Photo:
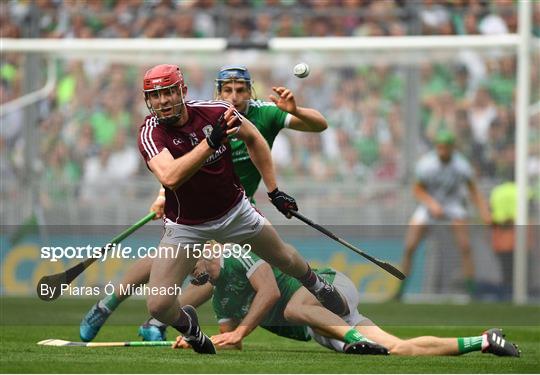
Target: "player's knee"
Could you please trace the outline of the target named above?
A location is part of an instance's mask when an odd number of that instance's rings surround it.
[[[286,320],[291,323],[300,323],[302,320],[302,316],[301,309],[296,305],[289,303],[286,307],[283,313]]]
[[[280,252],[275,258],[275,266],[281,270],[287,273],[295,266],[295,258],[294,249],[289,245],[285,245],[281,250],[280,248]]]
[[[157,319],[160,320],[160,319],[164,314],[167,310],[168,308],[171,304],[170,302],[163,298],[156,298],[157,296],[153,298],[148,297],[147,302],[147,308],[149,313],[152,317]]]

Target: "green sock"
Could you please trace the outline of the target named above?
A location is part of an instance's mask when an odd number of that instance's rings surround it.
[[[465,278],[465,287],[467,291],[467,293],[471,294],[471,295],[475,293],[476,286],[475,284],[475,280],[471,278],[467,278],[466,280]]]
[[[361,341],[369,341],[361,334],[356,330],[356,329],[352,328],[344,334],[344,341],[347,345],[348,344]]]
[[[403,279],[400,284],[398,290],[396,294],[396,298],[401,298],[403,295],[405,291],[406,287],[406,283]]]
[[[113,311],[117,308],[121,301],[120,302],[114,293],[108,296],[107,296],[101,300],[102,304],[106,306],[111,312]]]
[[[482,336],[476,336],[474,337],[463,337],[457,338],[458,342],[458,349],[460,354],[463,354],[475,351],[480,351],[482,347]]]

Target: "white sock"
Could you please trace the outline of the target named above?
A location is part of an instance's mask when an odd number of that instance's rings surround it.
[[[150,324],[158,327],[162,327],[167,326],[167,325],[154,318],[152,318],[147,322]]]
[[[313,284],[313,289],[315,292],[319,292],[325,285],[323,281],[318,277],[317,278],[317,279],[314,285]]]
[[[104,304],[102,300],[100,300],[97,305],[98,305],[99,308],[105,310],[109,315],[111,312],[111,310]]]

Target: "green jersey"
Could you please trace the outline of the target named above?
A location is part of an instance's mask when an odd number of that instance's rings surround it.
[[[272,148],[273,143],[280,130],[289,125],[291,115],[281,110],[272,102],[266,102],[258,100],[250,99],[248,103],[247,110],[244,116],[254,124],[262,135],[266,140],[270,148]],[[261,176],[257,169],[251,160],[246,146],[243,141],[236,138],[231,138],[230,143],[235,171],[238,175],[248,197],[253,197],[261,180]]]
[[[240,322],[247,314],[256,292],[251,285],[249,279],[259,266],[266,263],[253,253],[249,253],[245,258],[232,257],[222,258],[220,275],[214,286],[214,290],[212,302],[214,311],[218,321],[233,319]],[[297,340],[308,341],[310,337],[307,332],[307,326],[293,326],[284,319],[284,309],[294,294],[302,285],[298,280],[281,272],[276,268],[272,267],[281,296],[277,303],[268,311],[260,326],[278,335]],[[328,282],[333,283],[336,273],[333,269],[328,268],[314,271],[325,278]]]

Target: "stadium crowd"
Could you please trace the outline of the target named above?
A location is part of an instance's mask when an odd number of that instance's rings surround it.
[[[40,37],[54,38],[133,37],[214,37],[226,30],[232,40],[255,42],[276,36],[382,35],[404,35],[413,33],[409,5],[402,1],[322,0],[212,1],[66,1],[36,0],[39,11]],[[274,153],[281,176],[309,177],[320,181],[339,180],[397,182],[403,177],[404,118],[405,72],[402,65],[381,64],[317,71],[299,85],[293,81],[283,82],[279,71],[249,66],[255,80],[255,90],[263,100],[276,83],[292,86],[299,104],[319,109],[327,117],[330,127],[323,134],[296,134],[289,132],[276,140]],[[44,196],[44,200],[61,199],[69,192],[89,202],[102,196],[109,186],[132,176],[148,174],[136,148],[137,129],[147,112],[141,95],[140,78],[146,67],[91,61],[63,60],[58,64],[59,78],[54,94],[39,104],[39,153],[42,163],[42,182],[55,184],[55,194]],[[486,178],[505,177],[513,169],[514,149],[516,60],[514,55],[480,56],[468,51],[453,64],[423,63],[420,68],[420,86],[422,145],[427,150],[435,133],[443,127],[456,132],[460,150],[472,161],[479,175]],[[426,0],[416,5],[421,34],[479,34],[516,32],[516,4],[508,1],[455,1],[439,2]],[[12,162],[2,164],[2,176],[11,177],[23,167],[23,122],[24,110],[3,114],[0,146],[1,158]],[[24,56],[19,54],[2,54],[0,71],[2,104],[22,94]],[[1,2],[1,37],[25,37],[23,26],[29,12],[28,1]],[[183,66],[189,91],[188,99],[207,99],[214,96],[213,83],[216,71],[203,71],[199,66]],[[532,163],[540,164],[540,121],[533,121],[530,139]],[[535,34],[540,36],[540,2],[535,5]],[[530,87],[540,87],[540,74],[533,69]],[[540,100],[539,93],[533,90],[533,102]]]
[[[517,22],[516,2],[509,0],[425,0],[421,1],[385,0],[381,1],[365,0],[115,0],[94,1],[74,0],[37,0],[36,4],[39,15],[39,37],[56,38],[110,38],[215,37],[226,35],[239,42],[260,42],[272,37],[325,36],[357,36],[423,34],[496,34],[516,32]],[[4,37],[22,37],[24,33],[23,26],[30,12],[29,2],[13,0],[1,3],[2,24],[1,33]],[[534,32],[539,36],[540,28],[536,22]]]

